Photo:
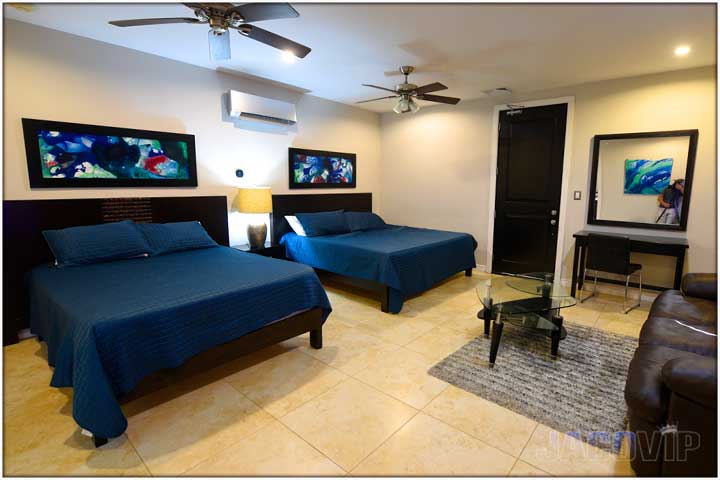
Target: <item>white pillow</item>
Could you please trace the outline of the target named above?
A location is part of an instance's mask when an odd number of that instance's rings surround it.
[[[297,216],[285,216],[285,218],[288,222],[291,227],[296,234],[303,237],[307,236],[302,225],[296,217]]]

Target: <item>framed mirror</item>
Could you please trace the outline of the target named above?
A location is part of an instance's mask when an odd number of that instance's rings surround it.
[[[679,130],[673,131],[595,135],[593,145],[591,182],[589,194],[588,223],[594,225],[619,226],[664,230],[686,230],[698,136],[698,130]]]

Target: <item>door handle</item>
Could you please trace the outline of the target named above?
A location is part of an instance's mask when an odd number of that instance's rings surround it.
[[[557,224],[557,220],[555,219],[551,219],[550,222],[551,225],[555,225]]]

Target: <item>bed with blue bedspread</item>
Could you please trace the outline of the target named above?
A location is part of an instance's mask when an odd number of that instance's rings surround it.
[[[302,236],[292,232],[285,234],[281,240],[286,249],[286,255],[292,260],[320,269],[346,276],[372,281],[389,287],[387,310],[392,313],[400,313],[405,298],[422,292],[462,270],[468,272],[477,265],[473,254],[478,244],[470,234],[402,226],[388,225],[376,218],[377,225],[361,226],[347,233]]]
[[[307,266],[246,253],[227,247],[215,246],[142,258],[127,259],[62,268],[49,265],[37,267],[28,274],[31,331],[41,336],[48,344],[48,361],[54,368],[51,386],[73,388],[73,417],[80,426],[101,438],[116,437],[125,431],[127,422],[117,399],[128,393],[146,376],[161,369],[178,366],[197,354],[304,311],[320,307],[325,320],[331,310],[330,303],[314,271]]]

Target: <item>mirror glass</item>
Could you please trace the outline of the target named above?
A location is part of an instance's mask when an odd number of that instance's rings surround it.
[[[692,171],[689,155],[695,149],[690,147],[694,137],[690,135],[682,135],[630,138],[607,138],[613,135],[604,135],[596,141],[594,159],[595,180],[594,211],[590,223],[607,224],[627,223],[652,225],[656,228],[678,229],[686,224],[682,217],[687,214],[687,209],[682,209],[686,200],[685,191],[691,179],[687,178]]]

